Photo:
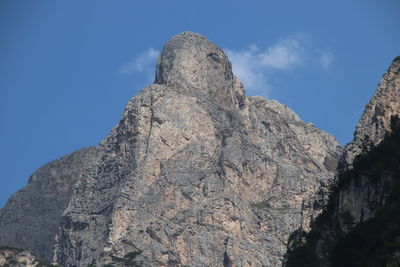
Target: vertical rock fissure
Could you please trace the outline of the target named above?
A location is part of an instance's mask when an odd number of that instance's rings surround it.
[[[148,154],[149,147],[151,135],[152,133],[154,117],[154,110],[153,103],[154,105],[153,96],[151,96],[150,100],[150,104],[149,108],[150,110],[150,121],[149,132],[146,139],[146,148],[144,160],[146,162]]]

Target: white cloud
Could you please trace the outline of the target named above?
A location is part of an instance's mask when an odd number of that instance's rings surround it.
[[[300,43],[300,37],[291,37],[282,40],[264,50],[261,50],[255,45],[250,46],[247,50],[242,51],[238,51],[227,49],[227,53],[232,63],[233,71],[241,80],[247,89],[254,93],[262,91],[265,93],[270,90],[270,86],[267,82],[267,74],[275,70],[287,70],[301,64],[303,60],[302,57],[303,48]]]
[[[294,66],[302,63],[302,54],[303,48],[300,44],[299,40],[295,38],[289,38],[280,41],[276,44],[270,47],[265,51],[260,53],[260,65],[265,68],[277,69],[281,69],[283,70],[288,69]]]
[[[326,52],[322,52],[320,57],[319,60],[319,61],[321,65],[325,70],[330,68],[329,67],[332,65],[334,58],[334,57],[332,53],[328,51],[324,51]]]
[[[245,87],[250,94],[259,94],[268,95],[272,87],[267,78],[279,71],[286,71],[301,67],[311,63],[313,65],[317,61],[320,66],[325,69],[329,68],[333,61],[333,55],[331,52],[317,53],[315,49],[309,47],[306,36],[301,34],[296,34],[281,40],[263,50],[255,45],[250,46],[248,49],[239,51],[226,49],[228,56],[232,63],[233,71],[243,83]]]
[[[156,62],[158,56],[160,52],[153,48],[151,47],[145,51],[137,56],[131,61],[123,66],[122,67],[120,71],[121,74],[129,75],[140,74],[144,74],[148,80],[154,79],[154,75]]]
[[[250,95],[261,94],[268,97],[273,87],[269,78],[280,72],[287,71],[313,64],[327,71],[333,63],[334,59],[334,54],[330,51],[325,51],[311,47],[307,36],[302,34],[296,34],[280,40],[274,44],[264,49],[260,49],[257,45],[252,45],[244,50],[240,50],[224,49],[232,63],[233,71],[243,83],[246,89]],[[120,73],[126,75],[140,75],[144,76],[148,83],[154,79],[156,61],[160,51],[151,47],[120,68]]]

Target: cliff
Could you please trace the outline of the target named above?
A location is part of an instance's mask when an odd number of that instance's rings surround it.
[[[289,249],[287,266],[330,266],[398,266],[400,262],[399,228],[400,220],[397,215],[400,211],[400,118],[400,57],[396,57],[383,78],[375,94],[367,105],[363,115],[356,129],[354,140],[346,146],[338,170],[337,180],[331,189],[329,200],[323,212],[313,223],[309,233],[299,230],[293,234]]]
[[[29,179],[28,185],[11,196],[7,203],[0,211],[0,245],[3,245],[20,248],[31,251],[41,258],[51,260],[55,235],[61,222],[61,215],[67,206],[72,194],[73,185],[79,179],[80,175],[94,153],[95,148],[87,147],[47,164],[35,171]]]
[[[341,161],[345,164],[351,164],[353,161],[355,156],[360,154],[372,144],[375,145],[382,141],[386,133],[390,132],[390,119],[392,115],[400,114],[400,56],[395,58],[385,74],[384,75],[375,93],[365,108],[364,112],[354,132],[354,138],[345,148]]]
[[[332,136],[303,121],[287,107],[273,100],[247,96],[239,79],[233,75],[230,62],[224,52],[203,36],[188,31],[172,38],[165,46],[157,62],[155,82],[141,91],[129,101],[119,123],[100,144],[76,165],[63,168],[54,176],[41,175],[47,185],[75,168],[73,189],[53,215],[50,224],[59,227],[56,234],[54,228],[42,230],[49,236],[41,255],[48,259],[51,254],[54,261],[64,266],[80,266],[110,264],[121,266],[125,264],[150,266],[280,266],[286,250],[289,235],[298,228],[309,229],[310,223],[321,211],[326,199],[327,189],[333,180],[338,159],[342,149]],[[13,223],[14,232],[9,233],[0,228],[0,240],[6,244],[11,242],[33,250],[43,233],[32,236],[24,243],[17,239],[17,233],[25,224]],[[28,204],[22,194],[0,211],[1,219],[7,211],[13,220],[15,207]],[[42,225],[46,214],[40,213],[34,218]],[[31,205],[39,206],[45,194]]]

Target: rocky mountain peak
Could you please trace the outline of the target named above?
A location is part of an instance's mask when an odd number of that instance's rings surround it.
[[[19,239],[24,227],[35,233],[46,221],[38,216],[25,219],[27,224],[15,223],[23,218],[23,213],[16,216],[16,210],[32,199],[30,190],[22,190],[0,213],[0,224],[0,243],[7,245],[16,239],[14,246],[37,250],[37,254],[64,266],[114,265],[145,266],[281,266],[290,234],[298,228],[309,229],[310,223],[321,211],[328,186],[333,182],[335,168],[341,149],[335,138],[303,121],[287,107],[277,102],[258,97],[246,97],[241,83],[232,73],[231,64],[224,52],[205,37],[191,32],[185,32],[172,38],[165,46],[158,60],[155,83],[145,88],[130,100],[119,123],[101,143],[77,164],[73,157],[53,164],[49,172],[57,171],[53,177],[42,171],[32,179],[30,186],[39,185],[48,180],[72,181],[73,189],[62,207],[49,211],[54,227],[42,230],[49,238],[42,252],[30,244],[40,244],[43,239],[35,235],[27,242]],[[30,210],[39,210],[47,194],[38,194]],[[75,167],[73,178],[66,176]]]
[[[398,56],[393,61],[386,73],[384,75],[374,95],[366,106],[363,114],[356,128],[353,141],[347,145],[344,154],[342,158],[343,162],[350,164],[356,155],[360,154],[367,143],[378,144],[384,137],[386,133],[390,131],[390,119],[392,115],[400,115],[400,57]]]
[[[166,43],[160,56],[157,62],[155,83],[172,87],[182,92],[204,96],[208,96],[213,99],[217,99],[221,103],[228,107],[232,106],[232,101],[235,101],[235,91],[238,91],[240,95],[244,95],[243,87],[239,86],[240,90],[234,89],[237,80],[232,71],[232,66],[225,53],[218,47],[211,42],[208,38],[193,32],[184,32],[173,37],[170,41]]]

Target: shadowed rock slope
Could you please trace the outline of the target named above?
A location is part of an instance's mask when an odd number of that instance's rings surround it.
[[[310,221],[318,215],[326,197],[326,189],[332,183],[341,148],[332,136],[303,121],[291,110],[278,102],[257,97],[247,97],[240,81],[232,74],[231,65],[225,53],[203,36],[188,31],[174,37],[167,43],[158,59],[155,83],[144,89],[128,103],[119,123],[96,149],[95,154],[80,175],[68,204],[62,216],[59,230],[55,238],[54,261],[64,266],[84,266],[94,264],[161,266],[280,266],[290,233],[298,228],[309,229]]]
[[[375,93],[367,105],[354,133],[354,140],[347,145],[342,158],[343,164],[351,164],[353,161],[355,156],[363,152],[364,149],[372,144],[376,145],[381,141],[382,141],[386,133],[390,132],[390,119],[392,115],[400,114],[400,56],[394,59],[391,65],[383,77]]]
[[[87,147],[47,164],[35,171],[29,179],[28,185],[17,192],[10,197],[7,203],[0,211],[0,245],[22,248],[33,252],[41,258],[51,259],[54,242],[54,238],[61,221],[61,215],[67,206],[71,196],[73,186],[79,177],[86,164],[90,161],[95,150],[93,147]]]
[[[368,104],[360,121],[356,128],[354,140],[346,146],[339,168],[338,179],[331,191],[328,203],[323,212],[313,223],[310,233],[305,234],[300,231],[293,235],[293,241],[290,247],[287,266],[400,266],[400,215],[400,111],[400,57],[396,57],[383,78],[376,92]]]

